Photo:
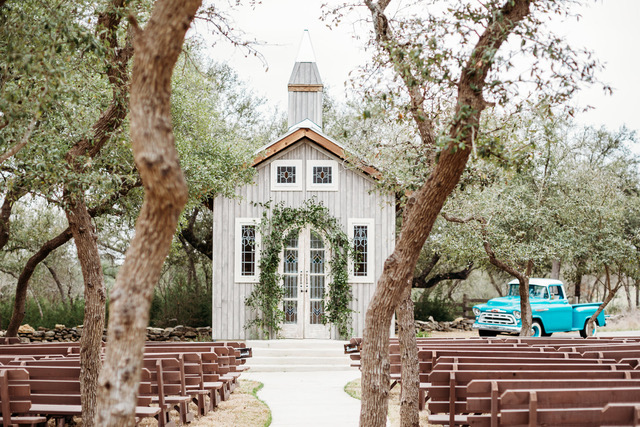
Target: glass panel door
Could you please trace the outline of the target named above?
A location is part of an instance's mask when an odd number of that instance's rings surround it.
[[[303,318],[300,313],[304,308],[300,300],[302,294],[303,274],[302,269],[300,245],[299,230],[292,230],[285,239],[282,260],[283,295],[282,309],[285,316],[282,332],[283,336],[287,338],[303,338],[303,326],[301,321]]]
[[[286,338],[330,338],[330,330],[328,325],[323,324],[324,310],[324,300],[326,293],[328,266],[327,262],[328,252],[321,235],[313,230],[307,228],[300,231],[296,230],[291,232],[284,241],[281,268],[284,294],[282,304],[285,317],[281,335]]]
[[[329,329],[328,325],[323,324],[324,310],[324,302],[327,280],[327,252],[321,235],[313,230],[309,229],[309,245],[307,263],[306,267],[308,272],[307,277],[307,285],[305,291],[305,329],[304,334],[305,338],[330,338]]]

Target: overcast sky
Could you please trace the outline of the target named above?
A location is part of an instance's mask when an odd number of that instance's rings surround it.
[[[296,56],[303,30],[309,29],[318,67],[324,83],[329,89],[332,96],[339,100],[345,100],[345,82],[349,77],[349,72],[366,61],[367,55],[362,49],[363,41],[354,37],[358,24],[345,22],[337,28],[327,28],[327,23],[320,20],[323,3],[335,4],[340,2],[333,0],[265,0],[254,8],[246,6],[230,12],[236,28],[241,28],[250,37],[265,42],[258,48],[267,61],[268,69],[256,58],[244,56],[242,52],[219,43],[209,50],[210,59],[229,63],[257,94],[264,95],[270,104],[279,107],[283,112],[286,108],[287,84]],[[614,130],[624,124],[640,133],[640,86],[639,82],[640,64],[638,43],[640,39],[640,0],[590,0],[587,7],[580,8],[579,12],[583,17],[577,22],[565,22],[557,28],[577,47],[588,47],[606,66],[606,70],[600,73],[599,78],[614,88],[613,96],[605,96],[600,88],[586,89],[575,99],[580,106],[591,105],[595,109],[578,117],[580,122],[596,126],[605,125]]]

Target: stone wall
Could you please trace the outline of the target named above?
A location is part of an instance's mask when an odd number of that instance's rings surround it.
[[[57,325],[52,329],[40,327],[37,330],[28,325],[22,325],[19,329],[18,334],[22,342],[58,342],[79,341],[82,334],[83,326],[78,326],[69,328],[64,325]],[[147,328],[147,341],[177,341],[200,340],[211,340],[211,327],[199,327],[197,328],[179,325],[171,328]],[[0,331],[0,336],[4,336],[6,331]],[[103,334],[103,339],[106,340],[106,329]]]
[[[436,321],[430,316],[428,321],[422,321],[416,320],[415,323],[416,333],[421,332],[441,331],[445,332],[460,331],[471,331],[475,319],[466,319],[461,317],[451,321],[442,321],[440,322]]]
[[[79,341],[82,334],[83,326],[78,326],[69,328],[64,325],[56,325],[54,329],[49,329],[41,327],[35,329],[28,325],[22,325],[19,329],[19,336],[22,342],[52,342]],[[147,328],[147,341],[204,341],[211,340],[211,327],[200,327],[196,328],[192,327],[179,325],[174,327],[164,328]],[[445,332],[456,331],[471,331],[474,320],[470,319],[458,318],[450,322],[436,322],[431,316],[428,321],[415,321],[416,333],[422,332],[441,331]],[[0,331],[0,336],[4,336],[6,331]],[[103,339],[106,340],[106,329],[103,335]]]

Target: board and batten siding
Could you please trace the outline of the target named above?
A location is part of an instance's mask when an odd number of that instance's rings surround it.
[[[392,253],[395,243],[395,202],[393,194],[382,194],[378,191],[374,180],[360,171],[345,167],[343,161],[305,138],[270,159],[257,166],[257,171],[253,185],[246,185],[237,190],[238,199],[218,197],[214,201],[213,224],[213,314],[213,339],[247,339],[256,338],[243,328],[253,315],[245,306],[245,299],[252,291],[255,283],[235,283],[235,218],[262,218],[262,208],[253,204],[257,202],[264,203],[270,200],[274,203],[282,202],[291,207],[300,207],[304,201],[315,196],[317,202],[322,203],[340,222],[347,233],[348,219],[370,218],[374,220],[374,280],[370,283],[352,283],[353,336],[363,336],[365,310],[372,297],[376,281],[380,277],[385,259]],[[306,160],[334,160],[338,161],[339,181],[338,191],[309,191],[303,183],[302,191],[271,191],[271,161],[285,159],[302,160],[302,172],[300,176],[306,179]],[[332,327],[331,338],[337,339],[336,329]]]

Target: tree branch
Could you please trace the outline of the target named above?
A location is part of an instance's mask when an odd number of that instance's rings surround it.
[[[482,217],[470,216],[466,218],[459,218],[451,216],[443,212],[442,211],[441,215],[443,218],[449,222],[458,223],[468,223],[472,221],[476,221],[483,225],[483,226],[487,224],[486,218]]]
[[[423,279],[421,283],[417,286],[415,278],[412,286],[415,288],[429,288],[433,287],[439,283],[443,281],[450,280],[466,280],[470,274],[473,270],[474,263],[472,261],[467,267],[462,270],[443,273],[435,275],[427,281]]]
[[[0,164],[4,163],[8,159],[17,153],[26,146],[33,131],[38,123],[39,111],[36,111],[23,136],[20,142],[16,144],[0,156]]]
[[[14,180],[14,184],[5,196],[2,206],[0,209],[0,250],[4,247],[8,241],[10,236],[10,217],[14,203],[22,197],[28,192],[24,183],[19,180],[16,184]]]

